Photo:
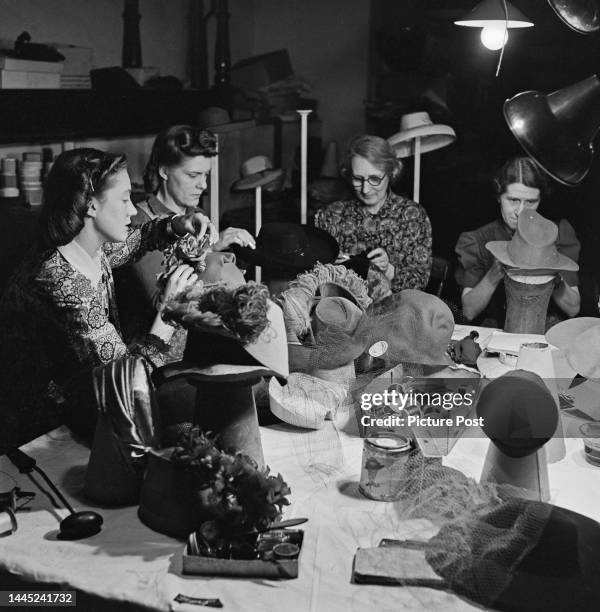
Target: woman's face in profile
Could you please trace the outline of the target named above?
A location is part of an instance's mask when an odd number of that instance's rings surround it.
[[[384,202],[386,198],[389,184],[389,179],[385,172],[375,166],[365,158],[357,155],[352,159],[351,172],[349,178],[357,198],[366,206],[370,208],[380,207]]]
[[[540,190],[537,188],[529,187],[520,183],[510,183],[499,198],[502,218],[505,224],[512,230],[516,230],[519,215],[524,209],[535,210],[538,208],[540,201]]]
[[[108,187],[104,190],[98,199],[92,197],[92,207],[95,213],[94,220],[94,227],[104,242],[124,242],[127,237],[131,218],[136,214],[136,210],[130,199],[131,191],[131,184],[127,170],[122,169],[109,179]]]
[[[168,167],[161,167],[160,171],[160,175],[162,179],[162,188],[173,201],[180,206],[187,208],[195,208],[198,206],[200,197],[207,187],[211,165],[210,158],[202,156],[195,156],[193,157],[186,157],[180,165]]]

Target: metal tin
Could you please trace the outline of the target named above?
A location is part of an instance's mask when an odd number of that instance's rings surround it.
[[[364,440],[361,475],[359,489],[362,494],[374,500],[391,501],[398,499],[406,473],[406,465],[412,447],[410,439],[404,436],[394,435],[389,435],[384,437],[368,438]]]

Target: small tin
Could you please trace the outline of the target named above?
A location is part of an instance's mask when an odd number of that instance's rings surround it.
[[[359,489],[362,494],[374,500],[391,501],[398,499],[406,473],[406,466],[412,446],[409,437],[397,435],[388,435],[384,436],[364,439],[361,475]]]

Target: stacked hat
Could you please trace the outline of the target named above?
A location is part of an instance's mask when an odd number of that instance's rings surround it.
[[[0,197],[15,197],[19,196],[19,192],[16,172],[17,160],[9,157],[5,157],[1,159],[0,186]]]
[[[25,201],[32,206],[39,206],[42,201],[42,171],[43,165],[41,152],[25,152],[23,155],[23,161],[21,162],[19,174],[21,186]]]

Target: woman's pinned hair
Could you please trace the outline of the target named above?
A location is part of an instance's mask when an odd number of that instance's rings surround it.
[[[159,171],[161,166],[171,167],[181,164],[186,158],[199,156],[212,157],[217,154],[217,142],[216,137],[211,131],[187,125],[176,125],[170,127],[159,134],[154,141],[150,157],[145,169],[143,177],[145,192],[154,194],[158,192],[161,182]]]
[[[38,226],[38,240],[42,249],[48,249],[67,244],[82,230],[92,195],[98,199],[109,185],[111,178],[118,172],[127,168],[126,155],[108,153],[92,148],[79,148],[63,152],[55,161],[44,185],[43,201]]]
[[[507,189],[510,184],[519,183],[527,187],[539,189],[541,198],[548,194],[550,187],[550,182],[548,178],[534,160],[529,157],[522,156],[512,158],[505,162],[496,174],[493,180],[493,185],[496,197],[500,197]]]
[[[354,138],[349,144],[344,154],[341,166],[342,175],[349,175],[352,171],[352,160],[356,155],[364,158],[377,168],[384,172],[389,179],[392,185],[399,180],[403,166],[401,161],[396,156],[393,149],[387,141],[380,137],[372,135],[361,135]]]

